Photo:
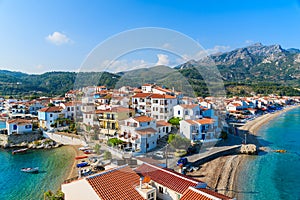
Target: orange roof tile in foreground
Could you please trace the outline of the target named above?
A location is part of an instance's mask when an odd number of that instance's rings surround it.
[[[147,129],[136,130],[137,133],[141,135],[152,134],[157,132],[155,129],[151,128],[145,128]]]
[[[140,116],[133,118],[133,119],[139,122],[149,122],[155,120],[153,118],[146,116]]]
[[[214,120],[210,118],[201,118],[203,119],[194,120],[197,122],[201,124],[213,124]]]
[[[193,199],[202,200],[229,200],[232,199],[226,196],[210,190],[206,189],[198,189],[191,187],[189,187],[188,190],[185,191],[181,199],[182,200],[189,200]]]
[[[219,193],[213,191],[206,188],[200,188],[196,189],[199,190],[215,197],[223,200],[230,200],[233,199],[229,197]]]
[[[122,166],[117,168],[102,172],[102,173],[86,178],[86,179],[100,198],[102,199],[135,200],[143,200],[142,196],[138,192],[135,188],[139,185],[139,181],[140,177],[128,166]]]
[[[181,174],[176,172],[175,171],[164,168],[162,168],[145,163],[144,164],[138,167],[135,171],[138,173],[142,174],[144,177],[149,176],[153,181],[181,194],[183,194],[190,186],[192,187],[196,187],[196,186],[204,188],[207,186],[205,183],[192,178]]]

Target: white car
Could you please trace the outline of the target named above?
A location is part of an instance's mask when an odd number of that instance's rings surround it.
[[[134,151],[133,150],[131,147],[125,147],[124,150],[124,152],[130,153]]]
[[[162,158],[161,159],[165,158],[165,156],[164,152],[160,151],[158,151],[156,152],[152,155],[158,158]]]

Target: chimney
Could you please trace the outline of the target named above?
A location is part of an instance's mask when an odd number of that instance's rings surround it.
[[[143,179],[144,178],[140,177],[140,189],[142,189],[142,183]]]

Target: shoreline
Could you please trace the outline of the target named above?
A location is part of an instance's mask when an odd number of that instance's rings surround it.
[[[211,189],[220,193],[228,196],[234,198],[239,198],[240,196],[238,188],[238,180],[239,176],[243,170],[247,160],[251,155],[246,155],[238,154],[236,155],[222,156],[206,163],[200,165],[200,169],[198,171],[188,174],[193,177],[202,181],[206,182]],[[251,143],[256,145],[261,148],[262,146],[257,138],[260,129],[269,123],[277,117],[282,114],[289,111],[300,107],[300,105],[294,105],[296,106],[291,106],[284,109],[275,113],[263,115],[257,118],[252,121],[249,121],[244,125],[238,128],[240,137],[244,136],[244,132],[248,132],[247,137],[247,144]]]
[[[73,150],[74,154],[74,158],[73,159],[72,164],[69,169],[66,173],[67,175],[65,180],[70,179],[77,176],[77,170],[76,166],[77,164],[77,160],[75,158],[76,156],[80,156],[84,155],[83,152],[78,149],[78,148],[82,146],[78,145],[69,145],[68,148]]]

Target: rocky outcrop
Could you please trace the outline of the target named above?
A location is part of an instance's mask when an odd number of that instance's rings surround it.
[[[253,144],[248,144],[244,145],[245,144],[241,145],[240,152],[241,154],[256,155],[258,154],[257,146]]]

